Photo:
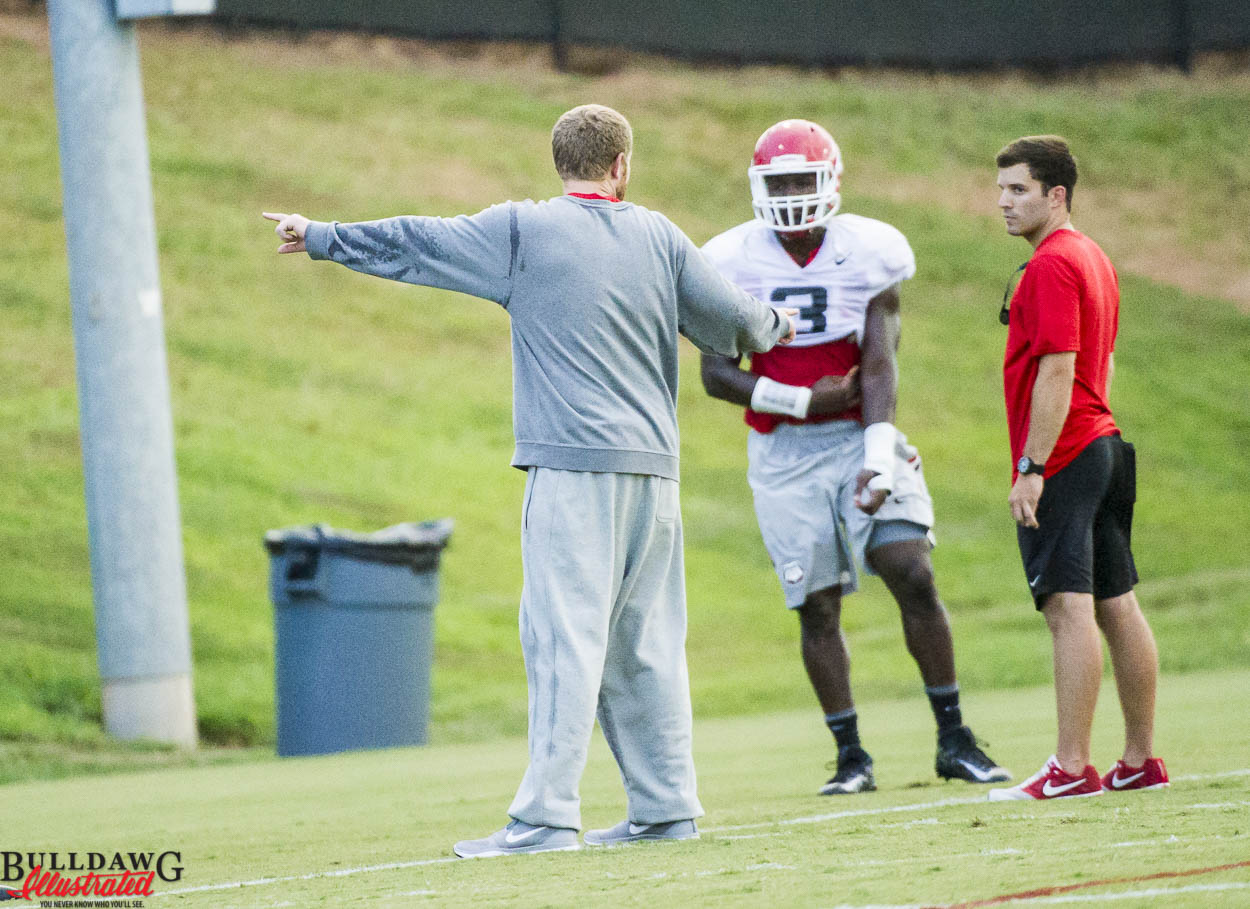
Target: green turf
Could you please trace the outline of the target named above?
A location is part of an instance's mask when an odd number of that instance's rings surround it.
[[[793,906],[943,905],[1035,889],[1207,869],[1250,859],[1250,727],[1241,700],[1226,695],[1250,687],[1250,672],[1228,670],[1162,678],[1158,741],[1174,781],[1171,790],[1042,803],[987,803],[984,787],[935,780],[932,722],[922,698],[861,703],[864,740],[875,756],[878,792],[842,797],[816,797],[832,744],[813,711],[704,720],[695,724],[695,749],[705,813],[700,842],[451,862],[452,841],[486,834],[499,826],[526,759],[523,739],[285,760],[269,759],[238,766],[167,770],[9,785],[0,790],[6,849],[77,851],[177,850],[185,871],[181,881],[157,884],[148,906],[266,907],[327,905],[552,906],[572,905]],[[1052,749],[1053,701],[1047,687],[984,693],[967,699],[966,711],[996,758],[1022,776],[1034,771]],[[1072,894],[1102,898],[1125,891],[1220,885],[1241,889],[1182,892],[1121,901],[1117,905],[1175,907],[1244,905],[1250,894],[1249,866],[1222,872],[1082,888]],[[625,816],[619,777],[598,732],[582,787],[584,824],[607,827]],[[1119,721],[1109,678],[1095,724],[1094,760],[1104,771],[1119,754]],[[270,879],[270,883],[159,896],[159,893]]]
[[[319,521],[358,530],[447,515],[457,522],[439,603],[431,728],[434,742],[475,742],[523,732],[524,682],[515,623],[520,574],[517,523],[523,476],[506,466],[511,449],[507,316],[489,303],[364,278],[326,264],[279,257],[262,209],[296,208],[313,217],[366,218],[401,212],[460,213],[506,198],[543,197],[559,192],[547,158],[549,125],[564,108],[593,98],[621,107],[633,120],[638,138],[631,199],[664,210],[699,240],[750,216],[743,170],[756,134],[774,120],[799,113],[830,124],[848,154],[843,207],[896,223],[914,243],[920,274],[904,289],[900,424],[923,453],[938,515],[938,584],[953,618],[962,684],[969,694],[1047,682],[1051,668],[1043,628],[1027,602],[1005,503],[1009,475],[998,371],[1004,335],[995,318],[1004,279],[1028,251],[993,219],[992,151],[1022,131],[1065,130],[1079,146],[1083,191],[1120,205],[1124,232],[1164,206],[1179,257],[1223,242],[1250,202],[1246,82],[1159,75],[1099,82],[845,74],[839,79],[782,69],[706,70],[659,62],[596,78],[555,74],[535,65],[370,56],[279,35],[262,47],[202,31],[143,30],[143,56],[201,736],[224,752],[193,759],[108,744],[101,734],[50,62],[39,41],[0,37],[0,68],[8,80],[0,106],[0,209],[12,238],[0,251],[0,631],[0,782],[150,761],[236,761],[235,749],[273,744],[272,623],[261,538],[266,529]],[[1250,637],[1244,523],[1250,500],[1244,477],[1250,320],[1228,302],[1193,296],[1127,272],[1114,404],[1125,433],[1140,446],[1141,492],[1135,536],[1145,602],[1167,672],[1246,665]],[[735,409],[702,395],[693,348],[685,347],[681,410],[693,700],[701,718],[810,707],[812,697],[797,655],[797,634],[760,543],[745,481],[745,430]],[[845,609],[861,698],[902,697],[920,689],[888,597],[875,581]],[[985,203],[972,214],[942,196],[984,183]],[[1233,273],[1250,267],[1237,246],[1227,263]]]

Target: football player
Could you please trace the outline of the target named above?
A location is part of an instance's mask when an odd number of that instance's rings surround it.
[[[1011,774],[986,755],[962,720],[948,617],[936,591],[931,560],[933,513],[918,452],[894,426],[901,283],[915,274],[914,256],[904,236],[889,224],[852,214],[838,214],[842,155],[829,132],[807,120],[785,120],[767,129],[757,142],[748,175],[755,218],[710,239],[703,251],[726,277],[762,301],[799,309],[798,335],[791,346],[753,355],[748,370],[737,359],[703,354],[701,379],[709,395],[747,408],[749,480],[760,528],[790,609],[799,613],[803,662],[838,748],[836,773],[819,791],[826,796],[875,790],[872,758],[860,742],[849,677],[849,655],[840,620],[843,596],[858,589],[858,565],[882,578],[900,608],[906,646],[917,664],[938,725],[937,776],[980,783],[1008,780]]]

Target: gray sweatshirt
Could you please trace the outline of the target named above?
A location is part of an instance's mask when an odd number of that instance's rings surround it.
[[[724,280],[679,228],[662,215],[630,203],[562,196],[544,202],[505,202],[468,217],[443,218],[411,216],[348,224],[312,222],[306,231],[306,247],[312,259],[330,259],[360,272],[409,283],[457,291],[497,302],[511,315],[515,451],[512,464],[582,471],[646,474],[678,479],[679,440],[676,417],[679,332],[703,350],[730,357],[771,348],[788,328],[774,310]]]

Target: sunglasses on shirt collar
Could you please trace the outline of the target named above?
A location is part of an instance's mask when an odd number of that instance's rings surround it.
[[[1016,269],[1009,278],[1006,285],[1003,296],[1002,305],[999,314],[999,320],[1001,324],[1005,326],[1009,325],[1009,302],[1017,284],[1016,277],[1025,269],[1029,263],[1025,262]]]

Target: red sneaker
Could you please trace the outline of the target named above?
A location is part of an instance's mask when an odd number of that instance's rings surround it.
[[[1109,791],[1145,790],[1165,788],[1171,785],[1163,760],[1158,758],[1149,758],[1139,767],[1134,768],[1129,766],[1122,760],[1118,760],[1111,770],[1101,779],[1102,789]]]
[[[987,798],[992,801],[1023,800],[1047,800],[1066,797],[1096,796],[1102,794],[1104,788],[1095,768],[1088,764],[1080,775],[1072,775],[1063,770],[1055,756],[1051,756],[1038,772],[1018,785],[1010,788],[991,789]]]

